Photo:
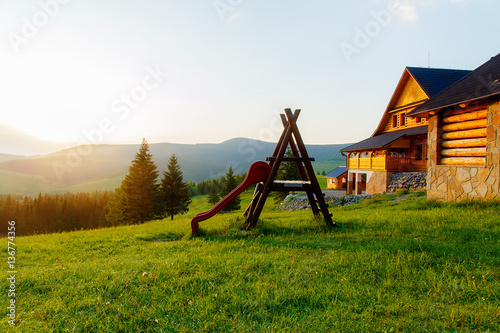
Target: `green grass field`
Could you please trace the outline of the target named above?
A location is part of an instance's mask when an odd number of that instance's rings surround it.
[[[329,161],[318,161],[312,162],[313,167],[316,173],[317,172],[323,172],[327,173],[333,170],[337,167],[340,166],[345,166],[347,161],[343,160],[331,160]]]
[[[203,197],[195,198],[188,215],[145,224],[97,230],[16,238],[17,254],[16,261],[17,269],[16,284],[17,326],[9,328],[6,306],[8,285],[5,277],[1,279],[2,327],[14,332],[498,332],[500,320],[500,203],[478,203],[444,204],[411,195],[404,200],[393,201],[396,197],[380,196],[354,205],[330,209],[340,227],[333,230],[325,228],[322,220],[313,218],[310,211],[286,213],[274,211],[270,199],[255,230],[244,233],[241,212],[222,214],[201,223],[201,236],[191,237],[189,221],[193,215],[210,207]],[[243,195],[243,202],[248,202],[251,192]],[[2,240],[3,248],[7,248],[7,239]]]

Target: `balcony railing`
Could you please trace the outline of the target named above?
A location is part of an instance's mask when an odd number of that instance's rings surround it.
[[[365,157],[361,157],[357,156],[348,158],[348,169],[367,170],[394,171],[406,171],[423,168],[424,171],[426,167],[425,161],[413,161],[408,157],[407,157],[402,154],[396,156],[392,156],[388,154],[384,155],[381,155]]]

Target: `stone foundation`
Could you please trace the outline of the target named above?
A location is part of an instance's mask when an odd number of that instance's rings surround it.
[[[378,171],[376,171],[372,173],[370,178],[366,186],[366,194],[376,194],[386,192],[390,181],[391,180],[392,172]]]
[[[400,172],[392,174],[391,180],[387,188],[387,192],[394,192],[399,189],[412,190],[410,191],[418,190],[422,190],[426,189],[426,182],[427,172],[423,171],[418,172]]]

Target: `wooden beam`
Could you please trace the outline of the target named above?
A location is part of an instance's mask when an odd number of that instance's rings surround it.
[[[461,108],[455,107],[448,110],[443,113],[443,117],[447,117],[455,115],[458,115],[475,111],[488,108],[488,104],[484,102],[483,102],[473,105],[469,105],[465,108]]]
[[[442,126],[442,130],[447,132],[450,131],[456,131],[469,129],[480,128],[485,128],[487,125],[487,121],[486,119],[482,119],[480,120],[468,121],[464,122],[449,124]]]
[[[441,159],[440,164],[445,165],[475,165],[484,166],[486,163],[485,158],[477,157],[445,157]]]
[[[443,118],[443,123],[453,123],[466,121],[473,120],[483,119],[487,118],[488,110],[486,109],[484,110],[470,112],[458,115],[451,116],[449,117]]]
[[[305,159],[302,157],[284,157],[282,160],[282,161],[287,162],[301,162]],[[276,159],[276,157],[268,157],[267,156],[266,161],[275,161]],[[309,158],[309,161],[315,161],[315,158]]]
[[[313,168],[310,162],[308,154],[293,116],[290,109],[286,109],[285,113],[288,119],[294,137],[301,155],[304,159],[304,165],[310,180],[313,191],[316,196],[317,201],[319,205],[325,221],[327,225],[332,227],[336,225],[332,220],[323,196],[323,194],[319,185]],[[315,205],[315,201],[310,202],[311,206]]]
[[[482,157],[486,156],[486,148],[458,148],[454,149],[445,149],[441,150],[441,155],[447,157]]]
[[[467,139],[457,140],[443,141],[441,146],[443,147],[441,148],[459,148],[480,147],[485,147],[487,142],[486,138],[478,138],[474,139]]]
[[[487,132],[486,128],[481,128],[479,129],[466,130],[462,131],[448,132],[442,134],[442,139],[457,139],[476,138],[481,138],[486,137],[487,133]]]

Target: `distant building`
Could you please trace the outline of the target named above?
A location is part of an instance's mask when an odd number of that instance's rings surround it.
[[[453,201],[465,199],[489,199],[500,198],[500,53],[463,78],[413,110],[408,115],[411,119],[428,118],[428,158],[427,197]]]
[[[335,169],[331,171],[327,174],[325,176],[327,179],[327,189],[332,190],[346,190],[347,188],[347,167],[343,166],[340,166]]]
[[[406,67],[377,128],[371,137],[340,150],[347,158],[347,194],[358,194],[365,193],[369,194],[386,192],[392,175],[396,172],[427,171],[427,148],[428,116],[424,113],[418,116],[408,118],[406,115],[451,85],[470,73],[470,71],[460,70]]]

